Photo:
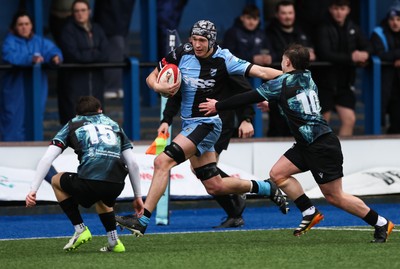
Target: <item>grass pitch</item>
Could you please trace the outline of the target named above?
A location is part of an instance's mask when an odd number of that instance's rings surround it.
[[[62,248],[70,238],[8,240],[0,241],[0,267],[9,269],[14,268],[125,268],[183,268],[187,269],[230,268],[308,268],[400,268],[400,260],[397,255],[400,247],[400,235],[395,228],[386,244],[375,244],[369,243],[373,236],[373,229],[351,229],[339,228],[337,229],[314,229],[299,238],[292,236],[292,230],[269,230],[193,233],[165,234],[150,234],[140,238],[136,238],[130,235],[119,236],[126,248],[126,253],[100,253],[98,249],[107,243],[106,237],[102,236],[93,237],[93,240],[81,246],[78,250],[71,252],[64,252]]]

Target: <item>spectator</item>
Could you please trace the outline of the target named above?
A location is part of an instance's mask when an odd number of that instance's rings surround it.
[[[355,112],[356,97],[354,91],[354,86],[356,74],[356,66],[361,67],[367,64],[371,50],[371,47],[367,39],[362,34],[360,28],[349,18],[350,10],[350,0],[332,0],[329,6],[329,17],[325,23],[321,25],[318,30],[317,53],[320,60],[331,62],[334,66],[322,74],[317,84],[320,90],[319,94],[322,112],[325,119],[329,122],[331,115],[331,111],[336,110],[340,119],[341,123],[339,131],[339,136],[352,136],[356,119]]]
[[[167,34],[167,30],[177,30],[182,16],[183,11],[188,1],[189,0],[157,0],[157,25],[158,47],[158,56],[159,58],[163,57],[170,52],[169,47],[167,51],[167,40],[168,36]],[[177,46],[181,44],[176,44]]]
[[[108,43],[104,32],[99,25],[90,21],[90,14],[91,12],[89,4],[84,0],[75,0],[72,6],[73,17],[65,24],[61,37],[61,47],[64,54],[66,63],[88,63],[105,62],[108,60],[107,55],[107,47]],[[71,69],[63,73],[64,83],[64,87],[58,89],[58,99],[60,119],[61,124],[64,125],[75,116],[75,106],[80,96],[88,95],[96,97],[103,105],[104,86],[103,73],[101,69],[79,69],[77,70]]]
[[[286,47],[293,43],[297,43],[309,48],[310,54],[310,60],[314,61],[316,58],[312,44],[309,38],[295,22],[296,18],[294,3],[291,1],[280,1],[275,8],[275,17],[266,29],[266,34],[272,44],[272,48],[277,55],[282,55]],[[287,137],[292,136],[286,121],[281,114],[276,102],[270,102],[269,107],[269,124],[267,136],[274,137]],[[275,57],[274,61],[279,61],[281,60]]]
[[[49,24],[50,31],[52,35],[54,42],[59,46],[60,46],[62,29],[72,14],[71,9],[74,0],[52,0],[50,7]]]
[[[273,49],[276,55],[282,55],[286,47],[293,43],[300,44],[308,48],[310,52],[310,60],[315,61],[316,57],[314,52],[313,45],[310,39],[305,33],[296,23],[296,16],[294,4],[292,1],[283,0],[278,3],[275,8],[275,18],[271,21],[270,25],[266,29],[266,35],[271,41]],[[278,56],[273,61],[280,61],[280,57]]]
[[[48,63],[57,65],[61,63],[63,59],[61,51],[49,40],[34,34],[32,20],[28,13],[24,11],[19,11],[14,16],[10,25],[10,31],[5,38],[2,49],[2,54],[3,60],[7,63],[18,66],[31,66],[34,64]],[[32,85],[31,74],[32,70],[16,68],[6,72],[2,80],[2,84],[0,112],[1,140],[6,141],[22,141],[30,139],[26,133],[27,114],[32,112],[26,110],[27,104],[26,102],[31,90],[27,85]],[[43,118],[48,91],[48,86],[47,75],[43,71],[41,80],[42,86],[40,110],[40,114]]]
[[[276,5],[282,0],[263,0],[263,10],[264,20],[266,24],[267,26],[275,16],[275,10],[274,12]]]
[[[93,20],[101,26],[107,37],[109,46],[108,47],[108,60],[111,62],[123,62],[125,57],[126,37],[128,36],[131,18],[135,3],[135,0],[95,0],[94,15]],[[122,75],[123,70],[119,68],[111,68],[109,69],[104,69],[105,90],[104,95],[105,98],[123,98],[124,94],[123,90]]]
[[[296,0],[295,3],[296,13],[299,16],[296,16],[296,20],[301,28],[311,40],[312,43],[315,44],[317,38],[315,29],[322,23],[328,14],[328,7],[331,0],[317,0],[319,1],[311,0]]]
[[[371,41],[373,48],[373,53],[379,57],[382,61],[391,63],[391,66],[382,65],[381,80],[381,116],[382,125],[386,127],[386,114],[389,114],[389,121],[387,133],[392,134],[400,134],[400,49],[400,2],[396,1],[390,8],[385,19],[381,22],[380,26],[376,27],[373,32],[371,37]]]
[[[235,19],[234,25],[226,31],[223,41],[223,46],[228,49],[239,58],[252,62],[259,65],[269,65],[272,63],[273,55],[272,47],[263,30],[260,29],[260,13],[258,8],[253,4],[248,4],[243,8],[241,16]]]

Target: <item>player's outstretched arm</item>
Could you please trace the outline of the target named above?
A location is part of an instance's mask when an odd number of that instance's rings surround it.
[[[141,185],[139,169],[138,163],[136,161],[134,157],[132,149],[128,148],[130,149],[127,149],[122,152],[122,156],[128,168],[129,173],[129,177],[132,187],[134,194],[133,207],[136,213],[136,214],[141,215],[144,213],[144,208],[141,191]]]
[[[244,105],[256,103],[261,102],[266,100],[262,97],[257,91],[253,90],[244,93],[235,95],[222,101],[218,101],[214,99],[205,99],[208,101],[199,104],[199,110],[205,113],[206,116],[214,114],[218,111],[235,109]]]
[[[32,207],[36,205],[36,194],[43,180],[49,171],[53,161],[62,153],[62,149],[59,147],[54,145],[50,145],[38,164],[34,178],[31,185],[31,189],[29,193],[27,194],[26,199],[26,206],[28,207]]]
[[[280,70],[268,67],[261,66],[257,65],[252,65],[249,71],[249,75],[253,77],[257,77],[266,80],[270,80],[275,78],[283,74],[284,73]]]
[[[216,114],[217,112],[216,108],[216,104],[218,101],[214,99],[206,98],[207,102],[204,102],[199,104],[199,108],[200,112],[205,112],[206,117],[207,116],[211,114]]]

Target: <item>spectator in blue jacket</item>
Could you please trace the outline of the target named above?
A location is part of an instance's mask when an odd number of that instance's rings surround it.
[[[223,46],[231,51],[235,55],[240,58],[256,64],[265,66],[271,64],[275,56],[272,50],[272,47],[264,32],[260,27],[260,12],[257,6],[253,4],[248,4],[243,8],[241,16],[236,19],[233,26],[226,31],[223,41]]]
[[[56,45],[49,40],[38,35],[34,34],[32,20],[28,13],[24,11],[19,11],[14,16],[10,25],[10,31],[7,35],[3,43],[2,52],[2,57],[4,62],[17,66],[24,67],[44,63],[59,65],[63,59],[62,53]],[[28,102],[28,98],[32,89],[32,69],[26,69],[16,68],[6,72],[2,80],[2,85],[0,111],[0,136],[2,141],[23,141],[31,139],[26,132],[27,115],[32,112],[26,109]],[[43,118],[48,91],[48,84],[46,72],[42,72],[41,87],[41,95],[40,114]]]
[[[91,10],[88,2],[84,0],[75,0],[72,6],[72,18],[65,25],[62,32],[60,45],[64,55],[66,63],[99,63],[108,61],[108,40],[102,28],[97,24],[92,22],[90,19]],[[60,122],[63,125],[75,117],[75,108],[80,96],[94,96],[104,105],[104,86],[103,71],[100,69],[72,69],[63,73],[64,87],[58,88],[58,99]]]
[[[377,55],[383,62],[391,63],[391,65],[383,65],[381,75],[381,116],[382,126],[387,127],[386,133],[391,134],[400,134],[400,1],[395,1],[390,7],[386,16],[379,26],[376,27],[373,32],[371,38],[371,43],[373,47],[373,54]],[[386,122],[386,114],[388,117],[388,125]]]

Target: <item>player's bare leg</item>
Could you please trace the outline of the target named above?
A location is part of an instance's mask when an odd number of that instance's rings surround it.
[[[312,203],[310,199],[305,195],[304,190],[299,181],[291,175],[297,174],[302,171],[284,156],[282,156],[280,158],[272,168],[270,174],[271,178],[277,185],[289,198],[293,200],[297,207],[302,213],[302,220],[297,228],[295,229],[293,234],[296,236],[300,236],[308,231],[314,226],[320,222],[324,217]]]

